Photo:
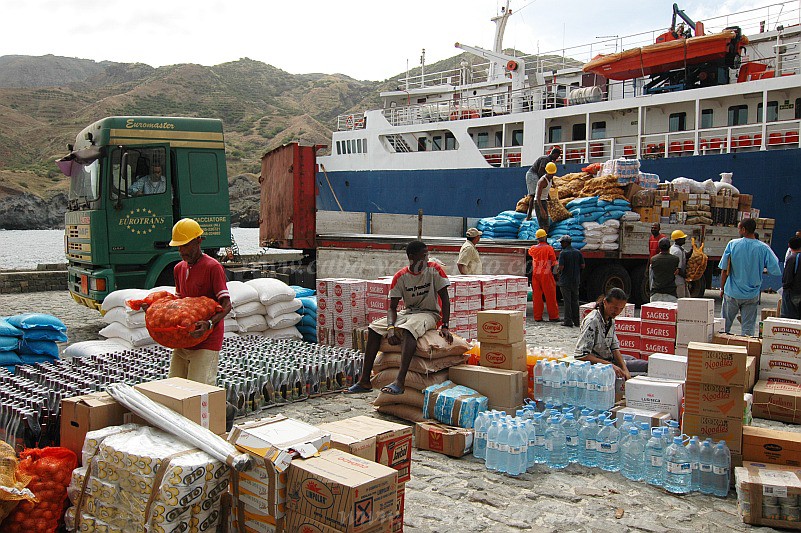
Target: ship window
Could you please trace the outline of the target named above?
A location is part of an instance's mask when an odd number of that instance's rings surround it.
[[[427,99],[428,98],[420,98],[416,100],[418,104],[426,103]]]
[[[484,148],[488,148],[488,141],[489,135],[486,131],[482,133],[478,133],[477,136],[477,146],[479,149]]]
[[[673,113],[669,115],[669,132],[673,132],[686,131],[686,112],[681,112],[679,113]]]
[[[523,144],[523,130],[513,130],[512,133],[512,146],[522,146]],[[560,132],[561,134],[561,130],[560,128]],[[551,141],[549,142],[553,142],[555,141]]]
[[[748,123],[748,105],[737,105],[735,106],[730,106],[728,109],[728,126],[733,126],[744,125]]]
[[[599,122],[593,122],[591,126],[591,139],[602,139],[606,138],[606,121],[601,121]]]
[[[701,128],[704,129],[713,128],[713,115],[714,117],[713,109],[704,109],[701,113]]]
[[[455,150],[456,148],[456,142],[455,137],[451,134],[446,134],[445,137],[445,150]]]
[[[549,128],[549,141],[547,142],[553,143],[557,143],[562,141],[562,130],[561,126],[553,126]],[[521,137],[522,139],[522,131],[520,131]],[[522,141],[521,144],[522,146]]]
[[[367,147],[366,138],[362,140],[362,143],[363,153],[367,154]]]
[[[778,101],[768,101],[768,108],[766,122],[772,122],[778,120]],[[757,107],[757,122],[761,123],[763,120],[763,106],[760,102]]]
[[[442,150],[442,136],[434,136],[432,139],[432,149],[433,151],[437,151]]]
[[[362,149],[361,144],[361,139],[356,139],[356,151],[357,153],[361,153]]]
[[[795,101],[795,114],[794,116],[796,120],[797,120],[801,119],[801,98],[797,98]]]
[[[417,140],[417,151],[422,152],[422,151],[426,151],[426,138],[424,137],[419,137]]]
[[[336,145],[337,155],[341,155],[342,154],[341,145],[341,141],[336,141]]]
[[[496,131],[495,134],[495,147],[502,147],[503,145],[503,132],[501,131]]]
[[[348,140],[347,143],[347,153],[350,154],[352,153],[352,140]]]
[[[582,123],[580,124],[574,124],[572,127],[572,141],[579,141],[586,140],[586,125]]]

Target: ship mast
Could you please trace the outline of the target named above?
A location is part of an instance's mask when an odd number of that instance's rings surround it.
[[[501,14],[494,17],[490,20],[496,24],[493,47],[492,51],[498,54],[503,54],[503,38],[507,21],[512,12],[509,8],[510,0],[507,0],[506,6],[501,8]],[[496,66],[496,63],[492,62],[490,64],[489,80],[490,79],[494,78]]]

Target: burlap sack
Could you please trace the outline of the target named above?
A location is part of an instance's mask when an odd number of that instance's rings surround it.
[[[448,379],[448,371],[444,370],[439,372],[426,375],[411,371],[407,373],[405,383],[405,388],[412,388],[420,391],[431,385],[442,383]],[[376,373],[371,380],[371,384],[374,389],[380,389],[394,382],[397,377],[397,369],[393,368]]]
[[[467,358],[463,355],[458,355],[432,359],[416,356],[413,357],[409,367],[410,371],[422,374],[427,374],[436,372],[464,363]],[[375,361],[373,369],[377,372],[392,368],[396,369],[400,367],[402,357],[400,352],[388,353],[379,352]]]
[[[427,420],[422,413],[422,409],[408,405],[402,404],[388,404],[376,407],[376,410],[380,413],[394,416],[412,422],[422,422]]]
[[[707,267],[708,257],[703,251],[704,243],[699,246],[696,245],[695,238],[692,238],[692,254],[687,262],[686,269],[686,281],[694,281],[702,278]]]
[[[556,187],[552,187],[549,193],[548,203],[547,201],[548,209],[548,214],[553,222],[559,222],[572,217],[572,215],[559,200],[559,194]]]
[[[429,330],[417,340],[416,356],[432,359],[464,354],[470,347],[465,339],[457,335],[453,335],[453,342],[449,345],[446,340],[441,337],[438,330]],[[380,346],[380,351],[386,353],[397,353],[401,351],[401,345],[390,345],[384,337]]]
[[[422,410],[425,398],[423,393],[418,390],[410,388],[406,388],[403,394],[395,395],[381,392],[373,402],[373,405],[380,406],[394,404],[402,404],[412,406]]]

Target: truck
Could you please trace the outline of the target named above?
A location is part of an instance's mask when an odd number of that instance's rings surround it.
[[[316,199],[322,190],[327,189],[336,197],[324,169],[317,164],[316,155],[321,146],[303,146],[297,143],[289,143],[265,154],[262,160],[261,183],[260,245],[301,249],[311,262],[318,277],[347,277],[372,279],[393,273],[406,262],[404,247],[409,240],[421,237],[427,243],[431,256],[444,262],[449,273],[457,273],[455,262],[467,228],[475,225],[476,219],[425,215],[408,215],[377,212],[318,211]],[[622,288],[637,305],[649,301],[646,276],[649,254],[650,224],[638,222],[621,222],[618,251],[584,251],[586,267],[582,274],[581,288],[582,298],[590,302],[613,287]],[[737,227],[678,224],[662,224],[662,232],[668,235],[675,229],[680,229],[699,243],[705,243],[705,253],[710,257],[704,277],[690,283],[691,296],[700,296],[711,285],[717,264],[729,240],[739,237]],[[530,259],[527,253],[532,241],[486,239],[479,242],[478,249],[481,254],[485,274],[529,275]]]

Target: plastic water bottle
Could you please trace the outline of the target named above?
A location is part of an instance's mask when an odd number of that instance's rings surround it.
[[[624,433],[629,434],[629,429],[633,427],[638,427],[634,421],[634,415],[631,413],[625,413],[623,417],[623,421],[621,425],[618,429],[620,430],[621,434]]]
[[[670,492],[678,494],[685,494],[691,492],[692,476],[692,471],[689,453],[683,444],[681,436],[674,436],[672,444],[665,450],[665,469],[664,488]]]
[[[662,487],[663,483],[663,461],[664,449],[662,439],[662,433],[661,428],[652,428],[651,433],[651,437],[648,442],[646,448],[646,459],[645,479],[648,484]]]
[[[514,422],[510,427],[508,440],[509,444],[508,463],[506,472],[511,475],[516,476],[526,472],[527,466],[527,443],[528,439],[527,435],[521,426]]]
[[[545,361],[543,366],[543,370],[542,375],[543,383],[542,392],[543,398],[546,404],[553,404],[552,385],[552,365],[550,361]]]
[[[543,390],[543,373],[545,362],[546,361],[542,359],[538,359],[534,367],[534,397],[537,401],[542,402],[544,401]]]
[[[580,416],[577,421],[579,425],[579,429],[585,423],[587,418],[591,416],[593,412],[592,409],[587,408],[583,408],[582,410],[581,408]]]
[[[501,426],[498,436],[498,462],[497,471],[502,472],[508,472],[509,464],[509,440],[510,430],[509,425],[505,420]]]
[[[699,490],[704,494],[714,494],[714,476],[713,471],[714,449],[710,440],[706,440],[701,443],[701,447],[699,457],[699,463],[700,477]]]
[[[487,433],[487,441],[485,457],[486,457],[485,464],[486,468],[493,471],[497,471],[499,459],[498,436],[501,428],[498,420],[493,420]]]
[[[551,417],[545,434],[547,454],[547,464],[549,468],[558,469],[565,468],[569,463],[565,431],[558,417]]]
[[[545,434],[547,425],[547,420],[544,413],[536,413],[533,424],[535,429],[534,462],[536,464],[542,464],[546,463],[547,459],[546,438]]]
[[[701,447],[697,436],[693,436],[688,443],[686,447],[690,457],[691,469],[692,470],[691,477],[691,491],[700,491],[700,472],[699,468],[700,452]]]
[[[580,428],[579,432],[580,448],[579,463],[584,466],[591,467],[595,467],[598,465],[597,452],[597,440],[598,426],[595,417],[591,416],[586,418],[585,422]]]
[[[585,405],[595,410],[600,410],[597,394],[599,364],[590,364],[588,368],[587,374],[586,397]]]
[[[562,424],[565,434],[567,450],[568,460],[571,463],[575,463],[579,462],[580,441],[579,436],[579,427],[578,423],[575,419],[573,413],[567,413],[563,419]]]
[[[614,420],[606,419],[603,427],[599,430],[597,439],[598,445],[598,466],[603,470],[612,472],[616,472],[620,470],[619,451],[619,432],[614,424]]]
[[[717,444],[714,449],[713,458],[713,495],[720,497],[727,497],[730,485],[730,471],[731,455],[725,441],[721,440]]]
[[[477,415],[474,425],[474,434],[473,453],[474,457],[481,459],[485,459],[486,455],[487,441],[487,432],[490,421],[490,413],[484,410]]]
[[[574,406],[578,406],[577,389],[577,376],[579,369],[580,362],[574,362],[568,366],[567,371],[566,392],[565,394],[566,402]]]
[[[670,439],[677,436],[681,436],[681,432],[679,426],[679,422],[675,420],[670,420],[667,422],[667,426]]]
[[[558,407],[569,403],[565,397],[567,390],[566,384],[567,380],[567,369],[564,363],[559,362],[554,365],[553,366],[551,382],[553,401],[556,407]]]
[[[615,399],[616,375],[613,364],[602,365],[600,376],[601,392],[599,396],[600,402],[600,409],[604,410],[608,410],[614,407]]]
[[[537,441],[536,438],[536,427],[534,423],[534,416],[530,419],[526,420],[525,429],[527,437],[527,470],[536,464],[535,457],[535,450]],[[537,415],[541,416],[540,412],[535,414]]]
[[[645,452],[645,446],[644,442],[639,435],[639,430],[634,426],[629,429],[629,437],[622,446],[621,451],[621,472],[623,476],[632,481],[644,481]]]

